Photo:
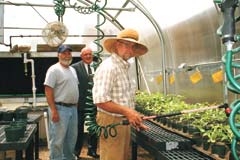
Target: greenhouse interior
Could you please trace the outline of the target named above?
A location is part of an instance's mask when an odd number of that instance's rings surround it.
[[[120,32],[126,29],[135,29],[139,36],[138,41],[147,46],[147,53],[127,60],[130,65],[129,74],[131,85],[130,91],[134,93],[135,103],[135,109],[143,118],[143,124],[149,127],[148,131],[137,129],[131,126],[130,147],[128,159],[135,160],[219,160],[240,160],[240,134],[239,129],[240,115],[240,102],[238,94],[240,93],[240,70],[239,55],[240,27],[236,24],[240,19],[239,0],[202,0],[198,1],[188,0],[175,1],[157,0],[23,0],[0,0],[0,71],[1,75],[0,84],[0,159],[6,160],[15,159],[35,160],[40,159],[45,160],[50,159],[49,154],[49,128],[49,105],[46,97],[45,78],[49,67],[58,62],[59,46],[66,45],[71,47],[72,55],[72,64],[80,60],[79,56],[84,46],[92,49],[93,55],[97,60],[96,68],[112,55],[104,47],[105,40],[117,37]],[[6,128],[13,128],[19,120],[24,120],[26,129],[21,138],[9,141]],[[98,131],[102,128],[107,130],[107,126],[101,126],[95,121],[89,126],[85,123],[84,130],[84,142],[93,125]],[[125,123],[109,124],[111,129]],[[96,119],[96,115],[89,113],[89,117]],[[93,158],[86,155],[85,159]],[[96,134],[101,137],[102,132]],[[98,151],[102,149],[100,145]]]

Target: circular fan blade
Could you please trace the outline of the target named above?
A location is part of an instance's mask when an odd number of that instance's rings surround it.
[[[68,35],[68,30],[65,25],[61,22],[57,21],[49,23],[48,23],[44,29],[42,31],[43,40],[50,46],[52,47],[56,47],[63,43],[66,39]]]

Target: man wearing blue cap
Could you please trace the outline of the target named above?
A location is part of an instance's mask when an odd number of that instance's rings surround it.
[[[58,49],[58,62],[50,67],[47,71],[44,83],[45,87],[45,95],[49,106],[48,110],[49,116],[49,133],[50,155],[50,160],[75,160],[74,149],[77,137],[77,125],[78,121],[77,114],[77,106],[79,94],[78,87],[78,80],[77,75],[74,68],[73,69],[70,65],[72,61],[72,55],[71,53],[72,49],[67,45],[61,45]]]

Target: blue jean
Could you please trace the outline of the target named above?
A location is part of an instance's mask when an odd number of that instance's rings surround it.
[[[78,121],[77,114],[77,107],[73,106],[74,107],[67,107],[59,105],[56,105],[59,114],[60,120],[59,122],[55,123],[54,124],[51,120],[51,113],[50,108],[48,109],[49,113],[49,136],[50,156],[50,160],[73,160],[75,159],[74,154],[74,149],[77,138],[77,132],[78,134],[77,125]]]

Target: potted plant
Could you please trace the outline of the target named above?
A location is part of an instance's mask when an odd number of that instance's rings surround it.
[[[226,150],[230,147],[226,147],[229,143],[230,145],[233,134],[228,123],[228,118],[225,113],[222,109],[210,109],[202,112],[195,112],[184,114],[180,116],[166,117],[164,121],[161,120],[160,122],[163,122],[166,124],[166,120],[171,122],[173,121],[179,124],[183,127],[182,131],[186,133],[191,132],[192,136],[198,134],[200,135],[204,142],[203,145],[206,150],[209,148],[209,142],[213,147],[212,151],[215,151],[214,147],[219,143],[223,144],[226,148],[223,152],[223,149],[219,155],[221,157],[225,156]],[[184,97],[177,95],[164,95],[160,93],[151,93],[151,94],[144,92],[139,91],[136,96],[136,104],[142,107],[135,107],[142,113],[146,113],[150,115],[160,115],[174,113],[185,110],[197,109],[202,107],[211,106],[207,102],[205,103],[188,104],[184,102]],[[198,131],[191,131],[190,126],[195,129]],[[205,142],[206,146],[204,146]],[[217,104],[212,104],[215,105]]]
[[[225,124],[215,124],[211,126],[211,129],[205,131],[207,132],[203,133],[203,136],[206,136],[208,138],[208,142],[212,143],[211,144],[211,150],[212,154],[217,154],[219,157],[224,158],[226,153],[229,148],[228,149],[228,144],[230,144],[233,136],[233,134],[231,130],[229,125]]]

